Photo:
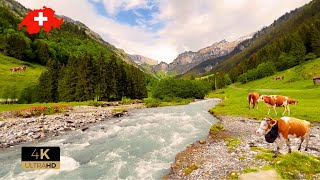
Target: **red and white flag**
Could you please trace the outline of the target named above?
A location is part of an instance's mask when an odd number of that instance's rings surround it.
[[[55,11],[54,11],[50,8],[48,8],[44,6],[43,9],[38,9],[31,11],[28,12],[28,13],[19,26],[19,29],[20,31],[23,26],[26,26],[28,34],[35,34],[40,32],[41,26],[48,34],[52,28],[60,28],[60,25],[63,24],[63,19],[64,18],[60,19],[54,16]]]

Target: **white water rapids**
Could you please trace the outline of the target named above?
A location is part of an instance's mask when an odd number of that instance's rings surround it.
[[[90,126],[88,130],[83,132],[79,130],[73,132],[69,132],[36,144],[28,143],[5,149],[0,151],[0,179],[159,179],[168,172],[176,154],[183,150],[190,144],[198,140],[206,137],[210,128],[210,124],[216,123],[218,120],[208,113],[209,109],[216,105],[218,101],[212,99],[208,99],[192,103],[188,105],[130,110],[129,112],[130,116],[116,119],[112,119]],[[21,158],[21,146],[60,146],[61,150],[61,170],[47,170],[27,171],[20,168]]]

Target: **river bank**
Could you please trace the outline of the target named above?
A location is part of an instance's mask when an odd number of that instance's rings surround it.
[[[238,177],[241,173],[253,171],[263,168],[270,168],[273,162],[271,150],[275,149],[276,145],[265,142],[264,137],[255,136],[255,130],[259,127],[259,122],[255,119],[241,117],[227,116],[217,116],[224,129],[217,133],[209,134],[207,138],[196,142],[190,145],[176,156],[175,161],[171,166],[171,170],[169,174],[163,177],[165,179],[227,179],[231,177]],[[319,124],[313,124],[311,131],[311,136],[308,151],[302,151],[302,153],[311,155],[320,156],[320,128]],[[298,143],[298,139],[291,139],[291,146],[293,151],[297,151]],[[285,145],[280,152],[286,155],[287,150]],[[305,178],[303,175],[299,174],[298,177]],[[275,163],[281,163],[280,159]],[[320,178],[317,174],[315,178]]]
[[[23,118],[24,117],[16,118],[8,118],[0,122],[0,148],[4,148],[11,147],[24,142],[36,142],[52,136],[57,136],[61,133],[68,131],[74,131],[80,129],[83,131],[87,130],[89,124],[105,121],[111,118],[115,117],[119,117],[128,115],[127,110],[132,109],[141,108],[145,107],[143,103],[134,104],[113,106],[104,107],[84,106],[78,106],[74,107],[66,112],[52,115],[42,115],[37,117]]]

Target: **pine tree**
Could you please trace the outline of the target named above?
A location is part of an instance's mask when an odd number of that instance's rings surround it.
[[[108,68],[108,69],[107,73],[109,77],[108,87],[109,93],[109,97],[113,98],[117,98],[118,97],[117,86],[116,72],[118,71],[118,67],[116,58],[113,54],[111,57],[111,58],[107,64]]]
[[[77,74],[78,77],[76,86],[76,90],[75,95],[76,95],[76,99],[80,101],[93,100],[94,100],[94,83],[95,85],[94,78],[94,72],[93,59],[91,55],[90,55],[86,52],[82,58],[80,58]]]
[[[49,59],[46,67],[47,69],[48,70],[41,74],[41,75],[39,79],[39,96],[41,101],[44,102],[58,102],[58,82],[60,69],[60,65],[58,61]]]
[[[102,97],[109,97],[109,91],[111,91],[107,88],[109,88],[108,84],[109,82],[110,74],[108,74],[108,67],[105,59],[104,54],[101,53],[98,58],[98,61],[96,69],[97,73],[96,80],[96,93],[97,99],[100,99]]]
[[[320,31],[318,29],[314,28],[312,28],[311,37],[311,44],[312,52],[318,56],[316,57],[320,57]]]
[[[76,101],[77,99],[75,95],[78,78],[77,73],[78,75],[77,69],[78,65],[78,61],[75,56],[71,56],[68,61],[68,63],[66,67],[61,69],[61,76],[59,80],[59,85],[58,89],[59,95],[59,100],[67,102]]]

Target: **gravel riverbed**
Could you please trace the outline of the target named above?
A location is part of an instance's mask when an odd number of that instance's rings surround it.
[[[75,107],[67,112],[57,114],[49,115],[44,115],[36,117],[24,118],[8,118],[0,122],[0,148],[5,148],[9,147],[25,142],[36,142],[47,137],[53,136],[57,136],[61,133],[68,131],[73,131],[79,129],[83,131],[87,130],[89,124],[95,123],[107,120],[114,117],[126,116],[129,112],[114,112],[113,109],[117,109],[119,108],[128,110],[134,108],[142,108],[145,106],[141,103],[139,104],[122,105],[116,106],[103,107],[83,106],[79,106]]]
[[[268,164],[268,162],[262,159],[258,160],[253,157],[262,152],[249,150],[253,147],[275,150],[277,144],[273,143],[270,144],[265,141],[264,137],[255,135],[255,132],[258,128],[260,124],[257,120],[243,117],[223,116],[217,116],[224,128],[224,130],[213,136],[209,135],[206,140],[201,140],[190,145],[176,156],[175,162],[172,164],[170,173],[163,178],[166,179],[227,179],[232,174],[240,173],[242,171],[247,167],[256,168],[260,168],[266,164]],[[320,128],[319,124],[312,124],[311,135],[309,146],[309,150],[307,151],[301,150],[305,154],[311,154],[316,156],[320,156]],[[232,138],[240,140],[240,144],[236,146],[233,150],[230,150],[226,138]],[[294,138],[290,138],[292,151],[297,151],[299,139]],[[283,154],[287,153],[287,146],[283,145],[282,149],[279,151]],[[187,173],[186,168],[192,168],[196,169],[191,172]],[[302,144],[302,150],[305,147],[305,143]]]

